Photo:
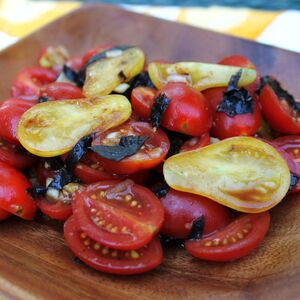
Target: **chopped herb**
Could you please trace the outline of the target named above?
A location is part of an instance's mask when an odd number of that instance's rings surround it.
[[[197,240],[202,238],[205,223],[204,220],[204,216],[201,216],[193,221],[190,233],[189,234],[188,239],[195,239]]]
[[[139,86],[146,87],[148,87],[155,88],[155,87],[150,78],[149,75],[148,71],[144,71],[142,72],[133,78],[130,82],[131,88],[133,89]]]
[[[81,159],[91,145],[92,141],[92,136],[90,135],[82,138],[77,142],[68,155],[66,159],[66,168],[69,172],[73,172],[74,169],[79,160]]]
[[[27,191],[32,197],[32,198],[36,199],[40,198],[40,197],[45,195],[47,191],[47,188],[41,187],[31,187],[33,188],[28,188]]]
[[[160,125],[162,117],[168,106],[171,100],[163,93],[160,93],[154,100],[154,102],[152,106],[150,116],[150,120],[153,126],[154,127],[158,128]]]
[[[97,153],[101,156],[108,159],[116,161],[119,161],[128,156],[130,156],[138,152],[147,139],[149,137],[143,136],[136,136],[130,135],[128,136],[122,136],[120,140],[118,145],[109,146],[103,145],[98,145],[90,147],[91,150]]]
[[[151,187],[152,192],[159,198],[165,197],[168,192],[170,188],[167,184],[166,182],[159,182],[155,184]]]
[[[242,73],[240,69],[240,71],[231,77],[228,87],[227,91],[224,92],[222,100],[215,111],[219,112],[223,112],[230,117],[234,117],[236,115],[244,114],[249,113],[253,113],[254,107],[254,102],[252,97],[246,89],[242,88],[238,88],[238,82]]]
[[[289,94],[287,90],[283,89],[280,84],[277,80],[269,76],[263,76],[260,81],[260,85],[257,91],[258,95],[260,93],[262,89],[265,85],[269,85],[271,88],[275,93],[280,100],[285,100],[292,109],[298,111],[296,112],[300,112],[300,103],[296,101],[294,97],[290,94]]]
[[[63,68],[63,72],[68,79],[69,80],[75,83],[78,87],[82,87],[84,85],[85,77],[85,70],[84,73],[81,69],[79,72],[74,71],[73,69],[66,65],[64,65]]]
[[[44,96],[40,96],[38,100],[38,103],[42,103],[50,101],[50,99],[48,97]]]
[[[71,182],[74,182],[75,180],[73,174],[69,172],[66,168],[61,168],[55,176],[54,178],[48,186],[48,188],[53,188],[59,190],[63,189],[64,186]]]
[[[297,175],[293,173],[290,173],[291,179],[289,189],[290,192],[298,183],[300,178],[300,176]]]

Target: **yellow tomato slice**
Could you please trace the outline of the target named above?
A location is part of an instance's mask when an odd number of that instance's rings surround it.
[[[243,71],[238,83],[239,86],[244,86],[249,84],[255,80],[257,75],[255,70],[251,69],[232,66],[228,66],[215,64],[211,64],[196,62],[178,62],[180,63],[171,64],[149,63],[148,69],[150,78],[156,88],[160,89],[163,86],[169,82],[185,82],[197,90],[201,91],[213,87],[217,87],[228,86],[231,76],[235,74],[240,70]]]
[[[90,99],[80,99],[53,101],[37,104],[23,114],[17,126],[17,135],[19,140],[23,147],[33,154],[44,157],[53,157],[68,152],[77,143],[79,139],[95,131],[104,131],[112,127],[120,125],[130,117],[131,113],[131,107],[130,103],[126,97],[119,95],[111,95],[109,96],[92,98]]]
[[[122,83],[127,82],[135,76],[139,74],[143,69],[145,61],[145,57],[143,52],[140,48],[136,47],[131,47],[131,48],[124,50],[115,51],[116,55],[112,55],[111,57],[104,58],[91,64],[91,65],[87,67],[86,74],[85,82],[83,88],[83,92],[85,96],[90,97],[107,95],[111,93],[114,89]]]
[[[257,139],[250,137],[234,137],[199,149],[194,151],[186,152],[168,158],[165,162],[163,170],[166,182],[175,189],[205,196],[224,205],[243,212],[255,213],[262,212],[269,209],[279,203],[287,193],[290,183],[290,174],[289,169],[286,163],[279,153],[271,146]]]

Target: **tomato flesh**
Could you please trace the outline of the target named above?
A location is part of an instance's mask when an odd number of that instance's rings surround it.
[[[42,212],[46,215],[52,219],[61,220],[67,220],[72,214],[72,210],[71,203],[65,203],[59,200],[54,203],[49,202],[47,199],[43,198],[38,201],[37,200],[37,205]]]
[[[138,249],[125,251],[109,248],[100,244],[89,237],[86,233],[79,229],[78,225],[74,216],[72,216],[64,223],[64,235],[66,242],[74,254],[78,258],[91,267],[102,272],[127,275],[143,273],[155,268],[162,263],[163,254],[160,242],[157,238],[153,239],[150,243]]]
[[[269,212],[265,212],[258,214],[248,214],[240,216],[225,228],[205,238],[197,240],[189,240],[185,242],[185,249],[194,256],[203,260],[218,261],[228,261],[235,260],[247,255],[257,247],[261,243],[268,231],[270,224],[270,216]]]
[[[151,191],[144,187],[136,184],[132,180],[121,181],[104,181],[89,185],[74,194],[72,204],[74,216],[82,230],[86,232],[92,239],[108,247],[124,250],[140,248],[149,242],[159,230],[162,225],[164,218],[164,211],[163,207],[158,199]]]
[[[289,169],[286,163],[279,153],[271,146],[257,139],[250,137],[233,137],[196,150],[182,153],[170,157],[165,161],[163,170],[165,179],[172,188],[179,190],[202,195],[211,199],[224,205],[240,211],[253,213],[260,212],[267,210],[279,203],[287,193],[290,183],[290,174]]]
[[[163,131],[159,129],[154,132],[151,124],[144,122],[130,122],[99,134],[97,136],[91,145],[113,145],[118,144],[121,137],[130,135],[139,136],[147,136],[147,139],[140,150],[136,154],[126,157],[120,161],[115,161],[101,157],[100,154],[98,159],[100,163],[107,171],[118,174],[131,174],[143,170],[150,169],[160,164],[164,159],[169,151],[170,145],[167,135]]]

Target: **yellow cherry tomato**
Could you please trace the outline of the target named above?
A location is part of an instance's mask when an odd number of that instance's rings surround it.
[[[154,85],[159,89],[169,82],[185,82],[197,90],[200,91],[213,87],[218,87],[227,86],[230,80],[231,76],[236,74],[239,70],[243,70],[238,83],[239,86],[244,86],[250,84],[255,80],[257,75],[256,71],[252,69],[230,66],[215,64],[211,64],[196,62],[178,62],[180,63],[170,64],[153,63],[149,64],[148,69],[150,78]]]
[[[193,151],[181,153],[168,158],[165,162],[163,170],[166,182],[173,188],[178,190],[201,195],[209,198],[224,205],[243,212],[254,213],[262,212],[271,208],[280,202],[286,194],[289,188],[290,182],[290,174],[289,169],[285,161],[275,149],[266,143],[257,139],[250,137],[234,137]]]
[[[44,157],[53,157],[68,152],[77,143],[79,139],[95,131],[104,131],[112,127],[120,125],[130,117],[131,113],[131,107],[130,103],[126,97],[119,95],[111,95],[109,96],[92,98],[90,99],[78,99],[53,101],[37,104],[23,114],[17,126],[17,135],[19,140],[23,147],[33,154]]]

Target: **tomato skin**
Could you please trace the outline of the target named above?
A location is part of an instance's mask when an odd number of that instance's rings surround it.
[[[203,234],[205,236],[226,226],[231,221],[230,212],[228,208],[213,201],[205,197],[184,192],[177,191],[173,189],[170,189],[166,196],[160,199],[165,210],[165,220],[161,229],[161,233],[166,236],[170,236],[175,238],[184,239],[188,237],[192,226],[193,221],[202,216],[204,217],[204,229]]]
[[[48,84],[40,88],[40,96],[46,97],[47,99],[52,100],[76,99],[80,99],[85,98],[80,88],[70,83],[64,82],[54,82],[49,84]]]
[[[170,130],[193,136],[200,136],[204,133],[210,130],[212,123],[212,116],[209,104],[207,100],[202,93],[195,90],[184,83],[167,83],[158,93],[163,93],[171,100],[163,116],[161,124],[164,127]]]
[[[33,106],[34,104],[33,102],[19,99],[12,98],[4,101],[0,107],[0,124],[1,122],[0,131],[0,137],[6,140],[15,145],[21,145],[17,137],[16,131],[17,129],[17,125],[23,113]]]
[[[235,260],[247,255],[257,247],[261,243],[268,231],[270,224],[270,215],[268,211],[260,214],[250,214],[242,215],[235,220],[225,228],[205,238],[197,240],[190,240],[185,242],[185,249],[194,256],[203,260],[218,261],[230,261]]]
[[[30,100],[37,100],[40,92],[40,87],[51,82],[55,81],[57,74],[54,70],[49,69],[41,67],[29,67],[19,72],[13,81],[11,89],[11,97],[18,97]]]
[[[35,202],[27,192],[27,188],[31,186],[29,182],[25,176],[21,172],[14,168],[4,163],[0,162],[0,208],[1,208],[24,219],[30,220],[34,217],[37,207]]]
[[[115,161],[104,158],[98,155],[98,159],[100,163],[104,168],[106,170],[112,173],[121,174],[132,174],[142,170],[147,170],[153,168],[161,163],[164,159],[169,151],[170,145],[167,135],[163,131],[159,129],[154,133],[151,124],[144,122],[128,122],[130,123],[125,123],[118,127],[109,130],[102,133],[95,138],[92,145],[97,145],[101,144],[105,137],[109,134],[113,132],[124,132],[123,136],[127,132],[136,135],[146,136],[149,138],[144,142],[145,150],[140,149],[137,153],[131,156],[125,158],[120,161]]]
[[[199,137],[195,137],[191,138],[185,142],[183,144],[180,149],[180,152],[190,151],[195,150],[201,148],[210,144],[210,136],[208,132],[206,132]]]
[[[283,105],[278,97],[271,87],[267,83],[261,90],[259,96],[259,102],[261,106],[263,116],[269,124],[271,128],[281,133],[290,134],[300,134],[300,124],[293,118],[291,114],[291,110]]]
[[[87,233],[90,238],[108,247],[123,250],[137,249],[148,243],[161,228],[164,218],[164,209],[157,197],[148,189],[129,180],[123,181],[112,180],[110,181],[103,181],[93,184],[81,189],[73,195],[72,204],[73,214],[78,224],[83,231]]]
[[[108,273],[124,275],[140,274],[155,268],[162,263],[163,256],[163,251],[159,240],[155,237],[146,247],[133,251],[125,251],[110,249],[101,245],[97,244],[86,236],[79,228],[75,218],[72,216],[64,223],[64,235],[66,243],[67,243],[74,255],[89,266],[97,270]],[[88,241],[89,246],[84,245],[84,241]],[[131,256],[135,254],[135,259]],[[85,239],[81,238],[85,236]]]
[[[11,214],[11,213],[7,211],[0,208],[0,221],[4,221],[5,220],[12,215]]]
[[[112,47],[112,45],[106,44],[104,45],[100,45],[93,48],[89,50],[83,55],[82,60],[82,66],[83,66],[87,63],[90,58],[96,54],[104,51],[107,50]]]
[[[26,169],[32,166],[36,160],[36,157],[35,157],[28,153],[23,150],[25,149],[23,149],[11,144],[0,138],[0,161],[18,169],[22,169],[20,170]]]
[[[134,112],[145,120],[148,120],[150,116],[152,106],[155,98],[158,94],[158,92],[155,88],[145,87],[140,86],[133,89],[131,95],[131,101]]]
[[[63,221],[68,219],[72,214],[72,208],[70,203],[64,203],[61,201],[56,201],[55,203],[51,203],[47,200],[44,198],[42,198],[37,201],[37,205],[40,210],[46,215],[52,219],[61,220]]]
[[[218,64],[225,65],[234,66],[238,66],[246,68],[248,68],[256,70],[257,74],[256,80],[250,84],[244,87],[252,94],[255,93],[255,92],[259,85],[260,79],[260,73],[259,71],[254,65],[247,57],[240,55],[231,55],[233,56],[228,56],[219,61]]]
[[[236,136],[251,136],[255,134],[259,128],[261,123],[261,115],[258,103],[254,99],[254,108],[253,113],[238,114],[232,117],[228,116],[225,112],[216,112],[214,118],[212,129],[212,135],[217,138],[222,139],[228,138]]]
[[[217,107],[223,98],[223,95],[224,93],[227,89],[227,87],[215,87],[217,88],[213,88],[207,89],[202,92],[204,96],[205,96],[209,103],[211,108],[211,110],[213,117],[215,116]]]

